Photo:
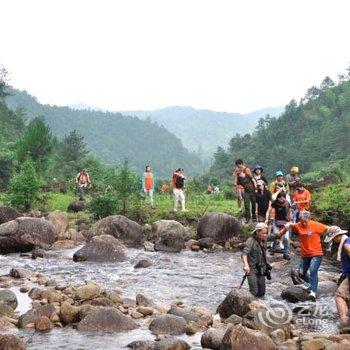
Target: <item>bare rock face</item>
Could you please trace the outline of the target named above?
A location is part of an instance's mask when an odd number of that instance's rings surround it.
[[[113,215],[102,219],[96,222],[91,228],[87,234],[88,238],[101,235],[109,235],[123,242],[125,245],[130,246],[137,247],[141,245],[142,237],[143,233],[142,228],[139,224],[131,220],[124,216],[120,215]]]
[[[7,223],[5,222],[11,221],[17,218],[18,217],[20,217],[20,215],[17,211],[12,208],[8,207],[0,207],[0,224]]]
[[[108,307],[97,307],[99,308],[92,309],[83,319],[78,325],[77,329],[80,331],[93,332],[121,332],[128,331],[138,328],[137,324],[130,318],[122,314],[121,312],[114,308]]]
[[[198,224],[197,231],[197,235],[199,239],[204,238],[210,238],[214,239],[217,244],[223,244],[233,237],[239,236],[240,232],[240,228],[239,223],[236,218],[230,215],[222,213],[206,213],[200,220]]]
[[[55,229],[52,223],[42,218],[20,217],[16,219],[0,225],[0,253],[5,254],[15,252],[27,252],[32,250],[36,247],[47,249],[55,240],[56,236],[55,233]]]
[[[185,319],[181,317],[169,314],[165,314],[167,315],[161,315],[155,318],[151,323],[149,327],[152,333],[156,334],[157,335],[162,334],[179,335],[185,333],[185,329],[186,323]]]
[[[58,210],[54,211],[49,214],[47,219],[52,223],[55,229],[56,238],[57,237],[68,229],[69,219],[67,214]]]
[[[264,333],[255,330],[251,330],[241,325],[236,325],[229,327],[225,334],[221,344],[220,350],[245,349],[274,350],[277,348],[271,338]]]
[[[73,256],[73,261],[83,261],[106,262],[120,262],[125,260],[125,246],[118,240],[112,236],[108,235],[102,235],[98,236],[92,237],[90,241],[86,243],[86,245],[76,252]]]

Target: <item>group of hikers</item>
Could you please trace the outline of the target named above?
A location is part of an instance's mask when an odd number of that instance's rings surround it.
[[[174,200],[173,210],[177,211],[180,202],[182,212],[187,212],[186,206],[185,191],[187,177],[184,174],[184,168],[179,168],[173,172],[172,177],[172,186],[173,190]],[[144,172],[142,176],[142,190],[147,198],[149,199],[150,204],[153,209],[155,208],[153,195],[154,197],[155,182],[153,173],[151,167],[147,165]],[[87,189],[90,187],[91,183],[90,177],[86,169],[84,169],[77,174],[75,181],[78,187],[80,201],[84,199],[84,195]],[[162,192],[167,193],[170,187],[162,185]]]
[[[318,274],[322,261],[323,254],[322,237],[325,236],[324,242],[326,251],[331,251],[333,244],[337,251],[337,259],[342,265],[342,273],[338,283],[338,288],[334,296],[342,327],[349,326],[350,284],[350,239],[347,235],[348,231],[336,226],[329,226],[312,219],[310,210],[311,194],[304,186],[299,174],[299,168],[294,166],[290,169],[290,173],[284,178],[283,172],[278,170],[274,181],[269,185],[263,174],[262,166],[256,166],[252,171],[238,158],[233,175],[235,179],[235,187],[239,204],[244,203],[244,216],[247,221],[258,221],[251,235],[246,241],[242,253],[243,270],[248,281],[250,293],[256,297],[264,297],[266,289],[265,285],[266,279],[271,279],[271,266],[268,262],[266,254],[269,242],[272,242],[271,253],[280,252],[285,260],[290,260],[289,241],[291,234],[298,235],[300,242],[301,255],[298,272],[292,281],[308,291],[308,298],[312,301],[316,301],[318,282]],[[283,250],[279,250],[280,244],[283,244]]]

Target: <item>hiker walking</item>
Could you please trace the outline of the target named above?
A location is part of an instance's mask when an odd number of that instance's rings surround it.
[[[274,233],[279,233],[284,226],[291,220],[290,209],[290,205],[286,198],[285,192],[278,192],[276,199],[271,202],[270,206],[266,215],[267,219],[267,224],[272,218],[272,211],[274,214],[272,229]],[[283,238],[283,258],[286,260],[290,260],[289,239],[289,229],[285,234]],[[278,252],[279,241],[275,240],[272,246],[271,253]]]
[[[243,161],[239,159],[236,162],[236,175],[237,179],[236,183],[238,187],[243,189],[242,194],[243,192],[244,210],[244,216],[247,223],[252,220],[256,222],[256,207],[255,194],[256,186],[251,172],[249,168],[243,165]]]
[[[84,200],[85,193],[87,189],[90,185],[91,184],[90,177],[87,171],[87,169],[83,169],[82,171],[77,174],[76,179],[76,183],[78,187],[79,193],[79,198],[80,200]]]
[[[265,278],[271,280],[271,267],[268,263],[266,257],[266,243],[282,237],[285,232],[268,235],[268,226],[264,223],[257,223],[251,237],[246,240],[242,253],[243,269],[248,279],[249,289],[250,293],[255,297],[264,297],[266,289]]]
[[[269,188],[271,195],[274,200],[278,193],[283,191],[284,192],[288,195],[289,193],[289,186],[287,182],[283,179],[284,174],[283,173],[281,170],[277,170],[279,171],[276,171],[276,176],[275,180],[270,183]]]
[[[293,198],[293,204],[295,212],[295,222],[299,221],[300,212],[305,210],[309,212],[311,199],[312,198],[311,193],[306,189],[304,187],[303,183],[300,182],[296,184],[295,188],[295,192]]]
[[[350,237],[347,236],[347,230],[343,230],[337,226],[331,226],[328,231],[327,236],[325,240],[326,243],[331,244],[334,242],[338,244],[337,257],[337,261],[341,261],[342,268],[342,272],[338,282],[338,288],[334,296],[335,301],[340,319],[340,323],[341,327],[349,326],[349,316],[350,294],[350,285],[349,281],[350,277]]]
[[[315,301],[318,284],[318,273],[322,260],[323,252],[321,242],[321,236],[329,230],[329,226],[328,226],[316,221],[310,220],[311,216],[310,212],[306,211],[302,211],[300,214],[300,221],[297,223],[288,223],[283,230],[289,229],[289,226],[293,228],[300,238],[301,248],[301,259],[298,273],[300,278],[306,282],[305,289],[308,289],[310,300]]]
[[[184,170],[183,168],[179,168],[173,173],[172,180],[173,187],[174,201],[174,211],[177,211],[178,202],[182,203],[181,204],[181,210],[185,212],[186,211],[188,211],[185,206],[185,194],[184,192],[186,177],[184,174]]]
[[[154,191],[154,176],[152,172],[151,167],[148,165],[147,165],[143,174],[142,179],[142,188],[146,196],[146,198],[149,197],[150,203],[153,210],[154,208],[154,201],[153,197]]]
[[[244,165],[243,159],[239,159],[235,161],[236,168],[235,166],[235,168],[232,175],[234,180],[234,184],[233,185],[234,189],[236,192],[238,209],[242,211],[242,206],[244,202],[244,188],[242,185],[238,184],[238,178],[241,173],[246,174],[252,176],[252,175],[251,171],[249,167]]]
[[[270,206],[271,200],[271,195],[269,191],[267,189],[263,180],[258,180],[257,183],[257,190],[255,195],[256,205],[256,214],[258,222],[264,222],[269,219],[267,214]]]
[[[292,166],[294,167],[291,167],[289,174],[286,175],[286,181],[288,184],[290,191],[290,195],[292,199],[295,193],[297,184],[301,181],[301,178],[299,176],[299,168],[296,166]]]
[[[256,165],[253,170],[253,177],[255,181],[256,185],[259,180],[262,180],[267,187],[268,183],[268,182],[266,178],[263,174],[263,169],[260,165]]]

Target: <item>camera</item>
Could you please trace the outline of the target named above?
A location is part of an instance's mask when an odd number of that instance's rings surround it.
[[[264,274],[267,279],[270,280],[271,280],[271,274],[272,266],[268,264],[267,263],[265,274]]]

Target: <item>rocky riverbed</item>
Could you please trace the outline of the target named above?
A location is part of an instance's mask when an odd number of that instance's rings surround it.
[[[237,224],[234,218],[225,216],[205,217],[196,236],[180,224],[173,222],[162,222],[152,227],[143,228],[122,218],[110,218],[87,229],[85,225],[78,231],[68,228],[68,220],[64,215],[55,213],[44,222],[45,228],[50,221],[53,226],[54,238],[50,234],[51,248],[40,246],[40,235],[36,234],[34,243],[29,234],[25,232],[25,245],[36,245],[34,252],[0,254],[0,322],[1,337],[0,344],[14,344],[9,349],[123,349],[128,346],[135,349],[244,349],[349,349],[349,335],[338,335],[337,313],[332,297],[335,285],[336,268],[326,261],[322,266],[319,298],[316,304],[304,300],[303,291],[297,286],[293,286],[290,276],[290,269],[296,267],[298,246],[295,242],[292,262],[283,261],[278,254],[269,258],[273,265],[273,278],[267,287],[267,294],[264,300],[256,301],[248,293],[246,284],[237,290],[242,278]],[[17,230],[23,219],[6,227],[6,236],[1,234],[4,225],[0,225],[0,241],[10,236],[9,229],[15,229],[16,247],[20,246],[22,233]],[[280,297],[283,290],[288,303]],[[47,232],[44,237],[47,243]]]

